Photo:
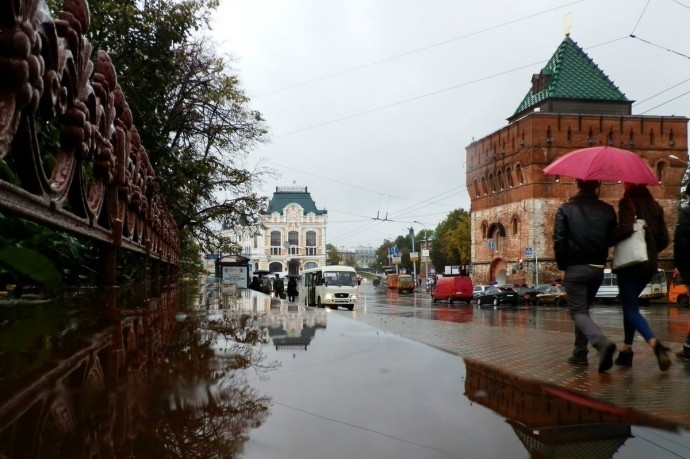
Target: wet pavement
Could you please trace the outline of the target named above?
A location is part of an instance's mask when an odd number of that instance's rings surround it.
[[[659,373],[652,352],[638,343],[632,369],[614,368],[603,376],[596,372],[596,352],[590,353],[590,367],[572,367],[564,363],[572,341],[572,325],[564,311],[556,308],[479,309],[463,305],[431,304],[423,293],[401,297],[363,283],[355,311],[312,308],[271,298],[258,293],[207,280],[136,296],[111,291],[73,296],[68,305],[0,303],[0,458],[31,457],[91,457],[386,458],[685,458],[690,457],[690,365],[676,360],[668,373]],[[661,340],[678,349],[690,321],[690,311],[655,305],[644,311]],[[596,308],[594,316],[612,338],[620,342],[623,336],[616,306]]]

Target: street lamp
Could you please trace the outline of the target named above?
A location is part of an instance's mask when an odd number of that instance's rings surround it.
[[[428,231],[425,225],[422,223],[418,221],[414,221],[414,223],[416,223],[422,226],[423,226],[425,232],[425,236],[423,240],[424,244],[424,249],[428,251]],[[425,267],[424,271],[425,275],[425,279],[429,277],[428,268],[428,254],[425,260]]]
[[[686,161],[681,159],[674,155],[670,155],[669,158],[670,159],[676,160],[683,163],[687,165],[690,164]]]
[[[409,234],[411,238],[412,242],[412,252],[416,251],[415,250],[414,245],[414,231],[413,227],[409,227]],[[415,285],[416,285],[417,281],[416,270],[416,262],[412,260],[413,268],[413,273]]]

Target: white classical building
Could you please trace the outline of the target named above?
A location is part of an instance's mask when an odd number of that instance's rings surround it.
[[[229,237],[242,246],[242,256],[249,258],[252,271],[263,270],[274,272],[287,272],[291,274],[301,274],[302,270],[326,265],[326,233],[328,217],[326,209],[318,209],[306,187],[277,187],[266,209],[261,215],[264,228],[260,235],[243,235],[233,230],[224,230],[221,235]]]

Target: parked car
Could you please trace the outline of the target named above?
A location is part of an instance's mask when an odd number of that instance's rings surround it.
[[[566,293],[564,288],[560,286],[550,286],[542,292],[536,295],[537,305],[548,304],[553,304],[556,306],[566,306]]]
[[[450,304],[454,301],[463,301],[470,305],[473,298],[473,285],[470,276],[446,276],[438,278],[436,286],[431,293],[433,303],[439,300],[447,300]]]
[[[535,289],[531,287],[527,287],[523,286],[524,287],[514,287],[514,289],[518,294],[518,299],[519,297],[518,304],[536,304],[536,297],[539,292]]]
[[[503,287],[489,286],[480,292],[475,292],[474,298],[477,305],[479,307],[486,304],[491,304],[495,307],[501,304],[506,304],[517,305],[518,301],[518,295],[516,291],[508,287]]]
[[[480,284],[478,285],[474,285],[473,288],[473,299],[477,298],[479,294],[485,292],[488,288],[492,287],[492,285],[488,285]]]

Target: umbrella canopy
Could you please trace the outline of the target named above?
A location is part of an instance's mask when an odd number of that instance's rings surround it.
[[[253,275],[260,275],[258,276],[264,275],[271,274],[271,271],[265,270],[257,270],[252,272]]]
[[[584,180],[590,180],[624,182],[635,184],[659,185],[659,181],[654,172],[650,167],[640,156],[630,151],[608,146],[593,147],[575,150],[557,159],[544,169],[544,173],[552,175],[559,175]]]

